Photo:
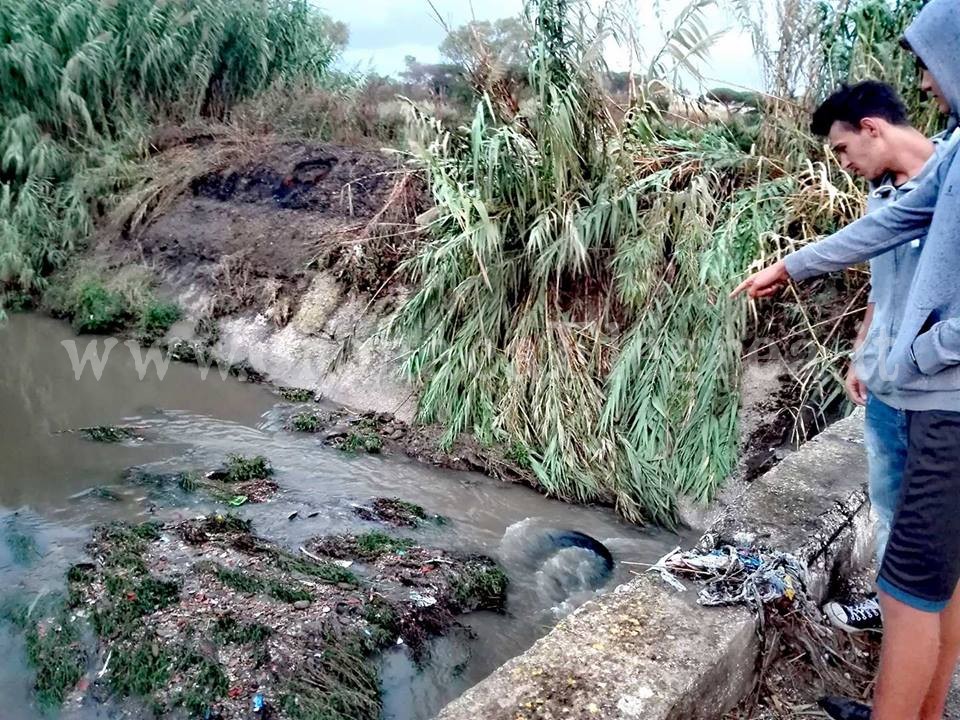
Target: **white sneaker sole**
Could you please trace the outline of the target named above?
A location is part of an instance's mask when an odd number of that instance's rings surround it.
[[[838,603],[830,602],[823,607],[823,611],[833,626],[850,634],[861,634],[871,632],[878,633],[882,633],[882,628],[858,628],[850,625],[845,622],[845,614]]]

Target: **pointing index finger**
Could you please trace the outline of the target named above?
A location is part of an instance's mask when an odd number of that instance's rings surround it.
[[[752,277],[745,280],[733,290],[730,294],[729,298],[735,298],[741,295],[752,283]]]

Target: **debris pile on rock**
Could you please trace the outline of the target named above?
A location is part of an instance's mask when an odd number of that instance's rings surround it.
[[[417,661],[425,656],[430,639],[454,627],[457,615],[476,609],[503,610],[508,578],[490,558],[421,547],[410,540],[379,533],[317,537],[296,554],[253,534],[250,522],[227,514],[175,523],[115,524],[98,528],[88,548],[94,562],[74,566],[68,574],[68,598],[59,611],[44,609],[23,626],[45,635],[52,627],[70,643],[47,642],[33,661],[38,670],[66,651],[75,661],[53,678],[38,673],[38,685],[54,705],[71,695],[70,703],[88,703],[109,697],[140,699],[160,717],[269,718],[276,720],[377,720],[382,708],[374,655],[387,646],[406,644]],[[88,621],[99,641],[97,662],[90,662],[76,641]]]
[[[324,411],[320,410],[300,412],[291,418],[287,426],[291,431],[307,433],[323,433],[323,443],[347,452],[358,452],[379,453],[383,447],[385,437],[390,437],[382,433],[386,417],[375,413],[353,416],[341,410]]]
[[[503,480],[527,482],[536,486],[528,463],[518,461],[507,448],[482,446],[476,440],[463,436],[450,445],[445,439],[441,427],[429,425],[411,425],[388,413],[369,412],[358,414],[342,409],[314,409],[298,412],[287,419],[286,428],[291,431],[318,434],[326,445],[350,452],[399,453],[418,461],[449,469],[478,472]]]
[[[353,511],[361,518],[368,521],[381,522],[396,528],[404,527],[411,528],[418,527],[426,522],[442,524],[446,521],[439,515],[429,516],[423,508],[413,503],[396,498],[375,498],[366,506],[356,506]]]
[[[485,556],[456,554],[437,549],[418,546],[412,540],[394,537],[381,532],[371,532],[358,535],[336,535],[317,538],[306,544],[311,556],[360,564],[381,598],[395,613],[397,631],[416,657],[422,656],[431,637],[445,634],[454,624],[456,615],[479,610],[503,611],[505,605],[508,578],[493,560]]]
[[[142,441],[143,439],[139,428],[123,426],[97,426],[82,428],[76,431],[89,441],[104,443],[118,443],[135,441]]]
[[[272,499],[279,490],[279,485],[272,479],[273,471],[268,460],[261,456],[250,458],[234,454],[228,458],[223,467],[205,472],[196,471],[180,472],[156,472],[144,467],[129,468],[123,475],[124,483],[153,487],[157,493],[153,499],[161,504],[177,501],[176,490],[186,493],[204,492],[216,501],[235,507],[247,504],[262,504]]]

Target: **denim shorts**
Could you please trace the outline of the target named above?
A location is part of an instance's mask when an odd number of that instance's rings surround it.
[[[868,484],[869,495],[876,518],[876,547],[878,566],[882,563],[883,555],[889,536],[900,494],[908,449],[908,412],[890,406],[871,393],[868,393],[866,408],[865,441],[868,458],[869,479]]]

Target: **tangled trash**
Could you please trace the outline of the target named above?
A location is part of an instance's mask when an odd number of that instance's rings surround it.
[[[805,568],[794,555],[760,548],[725,545],[714,549],[673,550],[648,569],[680,592],[688,589],[681,580],[689,580],[699,585],[698,604],[707,607],[744,605],[757,615],[761,647],[757,668],[757,681],[754,689],[740,705],[725,716],[725,720],[770,720],[806,716],[817,713],[815,699],[826,692],[864,699],[870,697],[879,648],[877,638],[852,636],[838,631],[828,623],[820,609],[808,593]]]
[[[796,557],[788,553],[738,548],[729,545],[709,551],[692,550],[685,552],[676,549],[650,568],[650,572],[656,572],[671,586],[680,590],[685,589],[677,576],[705,583],[698,595],[699,604],[710,607],[743,604],[756,609],[783,599],[791,602],[801,593],[805,593],[804,570]]]

